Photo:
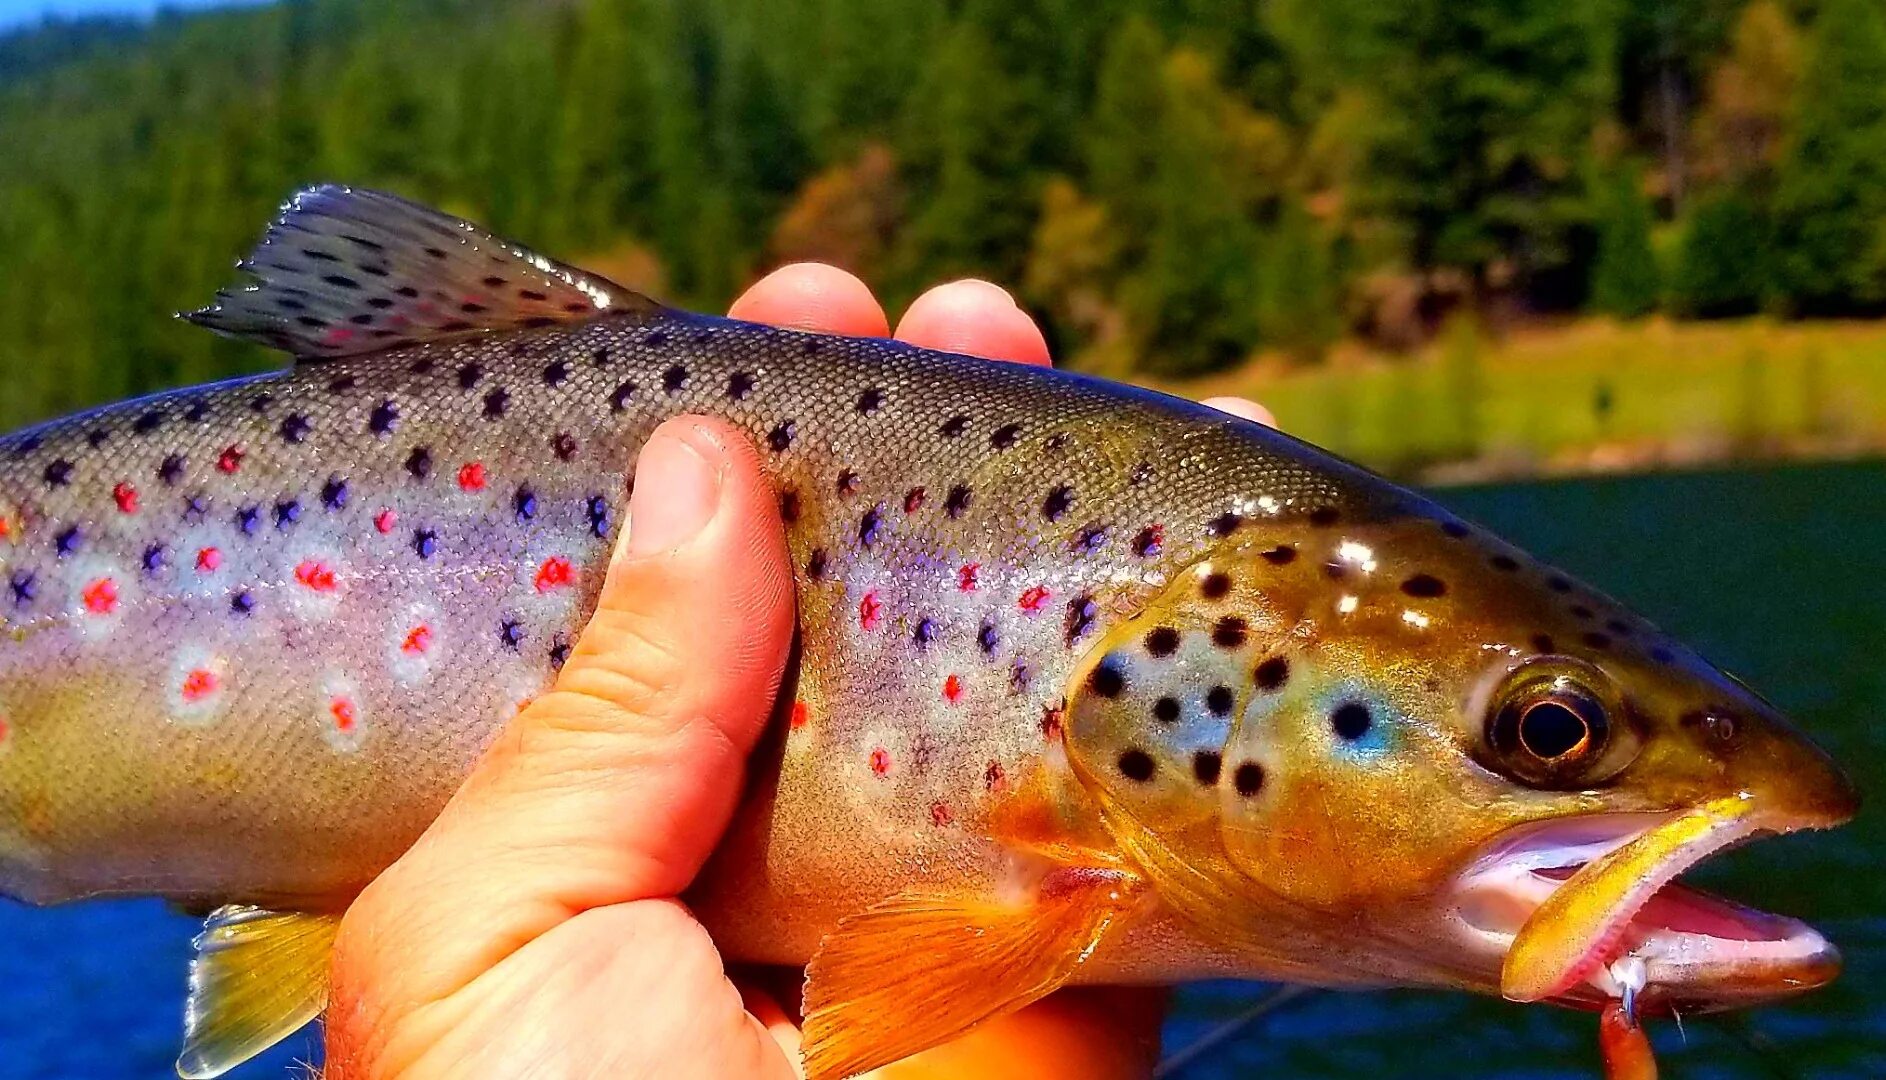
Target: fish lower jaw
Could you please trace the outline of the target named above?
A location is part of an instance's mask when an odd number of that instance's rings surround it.
[[[1639,963],[1644,985],[1636,1000],[1645,1012],[1710,1011],[1756,1004],[1812,990],[1832,980],[1841,968],[1838,950],[1817,931],[1800,920],[1747,907],[1671,880],[1652,890],[1586,951],[1566,986],[1545,998],[1563,1005],[1592,1008],[1624,995],[1618,972],[1633,976]],[[1532,830],[1496,845],[1459,878],[1454,895],[1454,920],[1470,948],[1489,957],[1495,970],[1511,949],[1528,919],[1582,867],[1656,825],[1665,816],[1607,815],[1597,819]]]

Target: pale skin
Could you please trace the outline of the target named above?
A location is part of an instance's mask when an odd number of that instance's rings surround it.
[[[662,425],[641,452],[627,519],[594,615],[553,689],[518,714],[418,843],[365,891],[346,914],[337,943],[326,1035],[327,1079],[486,1077],[797,1078],[800,1034],[791,1012],[799,972],[729,971],[707,933],[678,899],[712,851],[735,806],[746,758],[771,714],[795,622],[791,574],[776,500],[746,439],[723,421],[684,416]],[[874,1075],[886,1080],[974,1076],[1119,1080],[1151,1074],[1165,998],[1157,990],[1067,990]],[[1051,362],[1042,331],[1000,287],[974,280],[943,284],[915,300],[894,335],[912,344],[1022,363]],[[827,265],[797,264],[771,273],[733,304],[733,317],[829,333],[886,337],[888,316],[861,280]],[[1267,424],[1271,415],[1245,399],[1215,398],[1206,403]]]

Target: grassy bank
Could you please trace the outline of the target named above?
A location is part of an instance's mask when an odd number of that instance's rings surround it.
[[[1253,397],[1270,406],[1288,430],[1376,468],[1435,481],[1545,473],[1626,470],[1749,459],[1833,457],[1886,451],[1886,322],[1783,323],[1756,319],[1705,323],[1583,321],[1521,330],[1494,340],[1462,323],[1414,356],[1392,357],[1352,345],[1340,347],[1325,364],[1306,367],[1267,357],[1218,376],[1166,387],[1191,396],[1227,393]]]

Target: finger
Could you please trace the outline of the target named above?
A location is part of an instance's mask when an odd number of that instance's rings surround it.
[[[971,1076],[1001,1076],[1015,1080],[1145,1080],[1159,1059],[1160,1035],[1167,995],[1163,989],[1134,987],[1080,987],[1060,991],[1024,1009],[985,1022],[958,1039],[879,1070],[882,1080],[948,1080]]]
[[[817,263],[795,263],[776,269],[751,287],[731,305],[729,314],[734,318],[811,331],[859,336],[888,336],[888,318],[868,287],[854,275],[829,265]]]
[[[1277,424],[1274,415],[1265,407],[1251,400],[1238,397],[1220,396],[1203,399],[1202,404],[1236,416],[1275,428]]]
[[[335,1000],[372,991],[365,1009],[397,1009],[448,994],[516,948],[580,911],[645,897],[674,895],[685,887],[718,839],[740,790],[745,757],[767,719],[789,647],[793,622],[790,570],[774,495],[747,440],[725,422],[683,417],[661,426],[642,451],[627,520],[592,617],[554,688],[515,717],[420,841],[365,891],[344,920],[335,963]]]
[[[1044,366],[1052,362],[1042,329],[1021,309],[1008,292],[988,282],[971,278],[935,287],[914,300],[899,323],[895,336],[908,343],[933,349]]]

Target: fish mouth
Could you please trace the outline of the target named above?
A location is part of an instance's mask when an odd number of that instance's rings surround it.
[[[1643,983],[1637,1007],[1653,1013],[1715,1011],[1763,1003],[1806,992],[1831,982],[1842,966],[1837,948],[1799,919],[1754,909],[1677,882],[1678,876],[1712,855],[1762,836],[1829,827],[1840,821],[1758,813],[1743,800],[1722,800],[1696,810],[1659,814],[1598,814],[1519,827],[1495,839],[1456,880],[1454,916],[1473,943],[1501,958],[1500,991],[1507,998],[1593,1008],[1624,995],[1620,977]]]

